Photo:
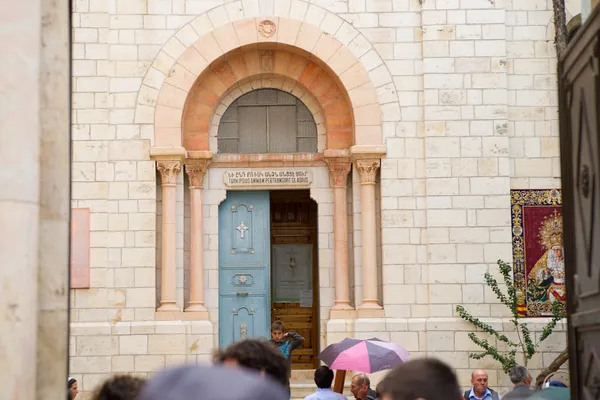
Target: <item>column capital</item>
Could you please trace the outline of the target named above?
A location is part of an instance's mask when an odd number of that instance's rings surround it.
[[[157,169],[160,173],[161,177],[161,182],[164,187],[170,185],[174,186],[177,182],[177,178],[181,170],[182,165],[181,161],[167,160],[157,160]]]
[[[202,188],[204,180],[207,170],[209,162],[208,160],[200,160],[185,164],[185,170],[188,176],[190,184],[190,188]]]
[[[351,167],[351,162],[349,158],[327,158],[326,161],[328,165],[330,174],[330,182],[332,187],[347,187],[347,180]]]
[[[355,161],[356,167],[360,175],[362,185],[363,184],[375,184],[377,172],[380,166],[380,159],[359,159]]]

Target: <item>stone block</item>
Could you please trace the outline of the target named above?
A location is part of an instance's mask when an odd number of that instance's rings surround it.
[[[442,351],[451,351],[455,350],[455,346],[454,337],[455,333],[451,331],[427,331],[427,351],[435,352]]]
[[[466,210],[455,210],[429,210],[428,215],[427,213],[428,226],[435,227],[441,227],[466,226]]]
[[[142,200],[144,199],[148,199],[152,200],[156,198],[156,182],[131,182],[128,186],[128,197],[132,199],[138,199]]]
[[[455,284],[432,284],[429,288],[430,300],[430,304],[456,304],[462,302],[462,290],[461,285]]]
[[[98,356],[94,357],[71,357],[69,361],[70,361],[70,366],[69,371],[75,374],[98,373],[106,373],[110,372],[111,357],[107,356]]]
[[[134,372],[155,372],[160,370],[165,367],[165,356],[161,355],[139,355],[135,356],[134,363]]]
[[[135,370],[134,363],[134,356],[112,356],[111,359],[111,372],[116,373],[129,373]]]
[[[124,355],[128,355],[147,354],[148,350],[148,336],[144,335],[124,335],[119,337],[119,354]]]
[[[152,307],[156,305],[156,292],[154,288],[126,288],[126,306],[131,308],[142,307]]]
[[[186,335],[182,334],[157,334],[149,336],[148,347],[148,354],[186,354]]]
[[[429,275],[428,273],[429,282],[425,283],[437,284],[436,283],[465,283],[465,267],[462,265],[444,264],[442,265],[428,265]]]

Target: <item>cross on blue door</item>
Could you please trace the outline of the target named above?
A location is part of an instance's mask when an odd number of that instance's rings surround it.
[[[270,199],[268,191],[229,191],[226,199],[219,207],[219,346],[226,346],[236,341],[254,337],[269,337],[270,305]]]

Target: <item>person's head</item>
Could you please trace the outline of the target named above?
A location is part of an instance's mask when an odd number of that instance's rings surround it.
[[[382,380],[378,386],[378,390],[381,400],[458,400],[462,399],[460,388],[456,377],[452,370],[444,363],[438,360],[429,358],[431,359],[417,359],[399,365],[389,372],[387,376]]]
[[[356,399],[363,399],[367,395],[369,388],[370,384],[370,380],[366,374],[357,374],[352,378],[350,390]]]
[[[509,372],[509,377],[512,383],[516,386],[525,386],[529,387],[531,384],[532,378],[527,368],[523,366],[516,366],[511,368]]]
[[[271,328],[271,336],[272,340],[276,341],[280,341],[283,340],[284,336],[284,325],[282,321],[278,320],[272,323]]]
[[[93,400],[136,400],[147,380],[141,378],[127,375],[117,375],[119,376],[114,376],[108,379],[100,386],[96,390],[93,397]]]
[[[215,362],[226,366],[233,367],[241,366],[250,369],[258,371],[260,373],[268,375],[285,386],[288,384],[289,378],[287,361],[275,347],[263,340],[249,339],[238,342],[232,344],[228,347],[216,353],[214,358]]]
[[[69,397],[70,399],[74,399],[77,396],[78,392],[78,384],[76,379],[72,378],[68,378],[68,387]]]
[[[474,370],[471,375],[471,384],[472,382],[474,392],[480,397],[485,393],[488,387],[488,376],[486,372],[482,370]]]
[[[186,365],[178,367],[165,369],[149,379],[142,389],[138,400],[193,400],[197,399],[208,400],[290,400],[290,395],[284,387],[269,376],[244,368],[228,368],[223,366],[209,365]]]
[[[321,366],[315,370],[314,376],[314,380],[317,387],[321,389],[330,389],[334,378],[334,374],[332,370],[326,366]]]

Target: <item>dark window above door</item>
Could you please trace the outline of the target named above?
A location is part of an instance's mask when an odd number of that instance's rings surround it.
[[[240,97],[230,105],[221,119],[218,131],[218,153],[317,153],[317,129],[313,116],[303,102],[289,93],[275,89],[260,89],[248,93]]]

